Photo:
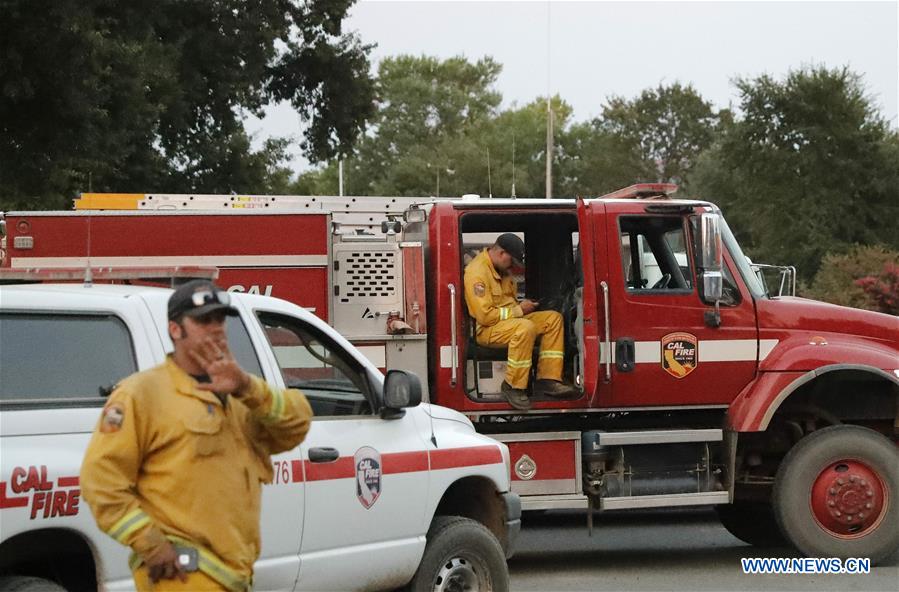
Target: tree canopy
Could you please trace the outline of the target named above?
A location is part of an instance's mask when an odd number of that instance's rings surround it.
[[[844,252],[855,244],[870,245],[880,243],[894,249],[899,248],[899,236],[895,226],[899,205],[899,140],[874,109],[858,76],[845,69],[808,68],[790,72],[783,81],[765,75],[752,80],[738,79],[742,116],[720,134],[715,146],[706,152],[694,173],[694,189],[721,206],[751,257],[764,262],[793,264],[799,267],[800,277],[809,280],[818,269],[823,256],[829,252]]]
[[[712,144],[719,115],[713,111],[711,103],[704,100],[691,85],[684,86],[676,82],[668,86],[660,85],[653,89],[646,89],[637,98],[630,100],[618,96],[610,98],[603,109],[602,116],[593,123],[597,128],[605,130],[630,144],[642,160],[644,169],[640,175],[644,180],[683,183],[698,156]]]
[[[373,82],[369,73],[368,48],[352,35],[342,33],[341,24],[353,0],[264,0],[259,2],[178,0],[138,3],[111,2],[104,0],[61,0],[39,6],[23,0],[4,1],[0,14],[0,155],[4,207],[61,208],[78,191],[259,191],[287,181],[279,167],[286,145],[276,140],[253,152],[242,122],[246,113],[258,114],[270,102],[289,101],[308,123],[302,147],[311,161],[322,160],[348,149],[373,109]]]

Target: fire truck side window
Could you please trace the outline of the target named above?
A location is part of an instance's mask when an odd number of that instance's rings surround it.
[[[314,328],[293,317],[267,312],[258,312],[258,317],[264,329],[267,338],[274,352],[285,383],[289,388],[298,388],[306,395],[316,416],[371,415],[371,406],[369,402],[370,387],[363,368],[345,352]]]
[[[688,255],[688,243],[683,222],[680,217],[650,216],[624,216],[619,219],[621,257],[628,291],[641,291],[649,294],[660,293],[690,293],[693,289],[693,276],[691,259]]]
[[[0,315],[0,384],[0,401],[25,401],[48,404],[58,400],[68,405],[80,400],[88,405],[102,405],[114,384],[138,370],[128,329],[120,319],[111,315],[86,315],[5,313]]]

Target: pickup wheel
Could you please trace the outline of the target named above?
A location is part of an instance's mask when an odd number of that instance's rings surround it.
[[[495,536],[482,524],[467,518],[452,516],[436,516],[429,530],[424,554],[418,569],[409,586],[410,592],[457,592],[478,591],[507,592],[509,587],[509,575],[503,551]]]
[[[775,515],[784,534],[805,555],[815,557],[865,557],[875,564],[899,549],[899,461],[899,449],[884,436],[870,429],[851,425],[838,425],[816,431],[798,442],[785,457],[776,475],[773,495]]]
[[[7,576],[5,577],[0,577],[0,589],[4,592],[66,592],[65,588],[51,581],[42,578],[27,576]]]
[[[785,541],[775,518],[771,504],[760,502],[740,502],[732,504],[723,504],[715,506],[716,512],[722,524],[728,532],[742,541],[754,546],[764,547],[784,545]]]

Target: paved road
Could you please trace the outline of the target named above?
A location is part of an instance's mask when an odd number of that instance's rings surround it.
[[[743,575],[740,561],[741,557],[798,557],[791,548],[753,548],[733,537],[719,524],[714,513],[706,508],[675,511],[607,514],[596,519],[592,538],[587,535],[586,516],[583,512],[555,511],[537,515],[526,514],[517,553],[509,562],[513,591],[578,591],[623,590],[629,592],[671,590],[695,591],[716,590],[756,590],[768,592],[785,590],[846,591],[853,590],[899,592],[899,553],[866,575]]]

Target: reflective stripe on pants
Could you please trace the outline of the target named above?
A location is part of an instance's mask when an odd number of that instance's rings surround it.
[[[513,388],[527,389],[529,371],[532,364],[532,352],[537,335],[542,335],[537,372],[537,379],[546,379],[561,380],[564,354],[564,331],[561,314],[554,311],[537,311],[523,317],[501,321],[490,327],[478,326],[477,343],[486,347],[502,345],[508,346],[508,354],[506,380]]]
[[[211,589],[216,590],[224,590],[230,592],[247,592],[252,591],[252,578],[245,577],[226,566],[213,552],[173,535],[167,535],[168,540],[176,546],[190,547],[198,551],[198,571],[192,573],[202,573],[219,586]],[[137,573],[143,565],[142,559],[136,554],[132,552],[129,558],[129,566],[135,576],[135,580],[137,583]],[[191,588],[170,588],[174,590],[188,590]],[[148,580],[152,586],[159,586],[159,583],[153,584]]]

